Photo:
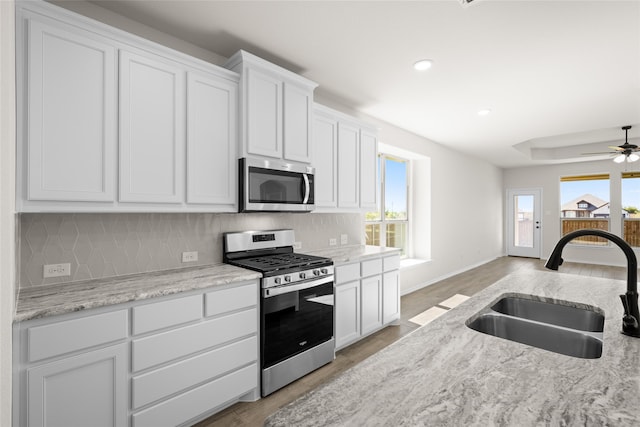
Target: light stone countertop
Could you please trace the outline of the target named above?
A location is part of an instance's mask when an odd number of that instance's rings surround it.
[[[171,270],[145,273],[109,278],[50,285],[21,289],[18,294],[14,322],[22,321],[133,301],[179,293],[192,290],[243,282],[260,278],[260,273],[225,264],[218,264]]]
[[[626,291],[626,282],[552,272],[532,272],[512,273],[430,323],[420,328],[273,414],[266,421],[266,426],[470,426],[598,425],[637,426],[640,419],[640,339],[621,335],[622,306],[618,295]],[[596,359],[585,359],[570,357],[477,332],[466,327],[464,321],[508,293],[527,294],[599,307],[605,314],[603,357]]]
[[[308,254],[332,258],[334,265],[339,265],[362,261],[369,259],[382,257],[397,254],[399,255],[401,251],[399,248],[387,248],[375,246],[363,245],[357,246],[350,246],[330,248],[307,252]],[[305,252],[304,250],[299,252]]]
[[[262,278],[260,273],[226,264],[211,265],[145,273],[101,279],[64,283],[27,288],[19,290],[16,305],[15,322],[51,316],[150,298],[174,294],[191,290],[242,282]],[[337,265],[400,253],[399,249],[370,246],[352,246],[327,249],[308,253],[332,258]]]

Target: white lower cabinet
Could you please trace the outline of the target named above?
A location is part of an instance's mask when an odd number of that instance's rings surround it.
[[[230,287],[213,288],[104,308],[21,322],[14,325],[14,427],[57,426],[151,426],[156,427],[192,424],[240,400],[255,400],[259,398],[258,369],[258,284],[254,281]]]
[[[335,328],[336,348],[340,348],[356,340],[361,336],[360,323],[360,285],[359,281],[355,281],[335,287]]]
[[[361,279],[361,331],[363,335],[367,334],[382,327],[382,303],[381,305],[382,278],[379,274],[375,276]]]
[[[78,426],[115,427],[127,425],[127,396],[128,349],[126,342],[53,362],[26,369],[28,396],[28,412],[26,422],[19,424],[32,427],[41,426]]]
[[[335,331],[336,349],[341,349],[378,330],[400,318],[399,254],[385,257],[371,258],[364,261],[335,266]]]

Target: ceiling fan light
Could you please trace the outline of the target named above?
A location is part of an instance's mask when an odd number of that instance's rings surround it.
[[[633,153],[628,156],[628,161],[630,162],[634,162],[640,159],[640,156],[634,153]]]
[[[621,163],[625,161],[626,156],[623,154],[621,154],[617,156],[612,160],[617,163]]]

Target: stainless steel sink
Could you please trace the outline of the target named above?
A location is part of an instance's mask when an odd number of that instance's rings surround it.
[[[547,301],[535,300],[514,296],[506,296],[481,311],[467,320],[466,325],[470,328],[483,333],[565,355],[581,358],[598,358],[602,356],[603,339],[604,315],[595,309],[579,308]]]
[[[527,299],[519,297],[503,297],[490,308],[497,312],[512,316],[551,324],[584,331],[602,332],[604,324],[604,315],[593,310],[585,309],[544,301]]]

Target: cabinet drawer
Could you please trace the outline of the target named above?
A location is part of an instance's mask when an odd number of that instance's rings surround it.
[[[400,256],[395,255],[397,256],[392,256],[383,258],[383,271],[385,272],[393,270],[396,270],[400,268]]]
[[[28,361],[32,362],[59,355],[126,338],[128,322],[126,309],[113,312],[29,328],[27,332],[28,352]]]
[[[132,368],[134,372],[159,364],[167,362],[245,336],[256,333],[258,320],[256,308],[203,322],[164,332],[132,341]]]
[[[360,279],[360,263],[355,263],[353,264],[343,265],[335,267],[335,278],[336,284],[341,284]]]
[[[257,337],[254,336],[232,344],[162,368],[133,378],[133,405],[134,409],[145,405],[223,374],[253,362],[257,362],[258,350]]]
[[[206,311],[205,315],[208,317],[249,307],[256,306],[257,302],[258,292],[256,284],[242,286],[218,291],[210,292],[205,295]]]
[[[382,259],[374,259],[372,260],[368,260],[361,263],[362,268],[361,269],[361,273],[362,277],[366,277],[382,273]]]
[[[244,368],[170,399],[133,415],[133,427],[142,427],[147,426],[151,427],[172,426],[180,425],[205,412],[217,407],[256,388],[257,384],[258,372],[257,364],[253,364]]]
[[[140,306],[133,308],[133,324],[132,333],[135,335],[160,329],[171,326],[175,326],[192,321],[199,320],[202,316],[202,295],[193,295],[191,296],[155,303]]]

